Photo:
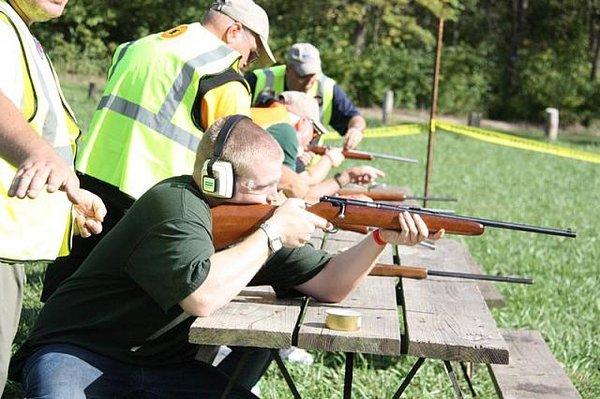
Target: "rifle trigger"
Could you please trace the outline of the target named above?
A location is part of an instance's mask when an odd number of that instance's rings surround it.
[[[345,219],[346,215],[345,216],[346,204],[344,203],[340,203],[340,213],[338,214],[338,218],[341,219]]]

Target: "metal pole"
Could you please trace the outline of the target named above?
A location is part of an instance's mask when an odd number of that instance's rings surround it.
[[[442,48],[443,42],[443,35],[444,19],[440,18],[438,21],[436,53],[433,81],[432,100],[429,127],[428,145],[427,152],[427,159],[424,194],[424,198],[429,196],[429,187],[432,169],[434,144],[435,140],[435,119],[437,111],[438,90]],[[424,207],[427,207],[428,199],[424,199],[423,203]]]

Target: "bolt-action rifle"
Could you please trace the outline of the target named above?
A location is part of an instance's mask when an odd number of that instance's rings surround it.
[[[425,279],[429,276],[437,276],[455,278],[500,282],[526,284],[533,284],[533,279],[524,277],[502,276],[456,272],[432,270],[424,267],[396,265],[377,263],[373,268],[369,274],[372,276],[386,276],[407,278],[416,279]]]
[[[420,215],[432,234],[444,228],[447,234],[470,235],[483,235],[486,226],[518,230],[569,237],[576,237],[576,233],[571,230],[564,230],[476,218],[445,213],[425,208],[393,205],[335,197],[325,196],[317,203],[307,207],[307,210],[327,220],[337,228],[355,230],[357,226],[362,226],[397,230],[401,229],[398,217],[401,212],[407,211],[411,213]],[[213,243],[217,251],[241,240],[256,230],[266,220],[272,215],[277,207],[271,205],[259,204],[240,205],[236,204],[223,204],[211,209],[213,224],[212,222]]]
[[[343,150],[342,153],[346,159],[365,160],[384,159],[397,161],[411,163],[418,163],[418,160],[410,158],[401,157],[387,154],[368,152],[364,151],[350,150]],[[324,146],[310,146],[305,149],[318,155],[324,155],[329,148],[330,147]]]
[[[456,202],[457,198],[435,197],[410,196],[401,190],[377,190],[357,188],[342,188],[337,191],[336,195],[343,196],[362,194],[370,198],[374,201],[395,201],[399,202],[407,200],[416,200],[439,201],[445,201]]]

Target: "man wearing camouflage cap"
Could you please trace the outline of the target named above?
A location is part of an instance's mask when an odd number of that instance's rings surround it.
[[[304,92],[318,99],[320,106],[320,119],[326,125],[330,125],[344,137],[344,147],[348,149],[355,148],[362,139],[362,133],[366,126],[366,122],[352,102],[338,84],[322,72],[320,55],[318,49],[309,43],[296,43],[289,50],[286,56],[286,65],[280,65],[265,69],[257,69],[245,76],[250,86],[252,93],[252,102],[256,105],[262,95],[273,96],[287,90]]]

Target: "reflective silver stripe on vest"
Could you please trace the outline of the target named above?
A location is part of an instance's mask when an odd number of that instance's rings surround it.
[[[321,120],[323,119],[324,115],[325,104],[324,103],[325,98],[324,93],[325,79],[326,79],[325,75],[322,75],[318,81],[318,85],[317,96],[320,97],[319,105],[320,115]]]
[[[219,60],[233,51],[226,46],[221,46],[215,49],[200,55],[186,62],[175,80],[157,115],[141,106],[123,98],[113,95],[107,95],[103,97],[98,105],[98,109],[107,108],[130,118],[156,131],[160,134],[195,152],[201,140],[192,133],[175,125],[171,121],[185,94],[192,82],[195,69],[214,61]],[[124,48],[121,53],[128,49]]]
[[[172,119],[184,96],[192,82],[195,69],[225,57],[233,51],[226,46],[222,45],[215,49],[202,54],[186,62],[173,84],[162,105],[158,114],[160,117],[168,120]]]
[[[55,108],[55,104],[51,97],[47,85],[51,82],[46,82],[40,69],[36,68],[39,81],[44,82],[40,85],[49,108],[44,120],[42,128],[42,137],[49,142],[49,144],[53,146],[56,139],[56,135],[58,130],[58,116],[64,114]],[[54,149],[58,155],[70,165],[73,165],[74,161],[74,155],[72,147],[69,144],[68,146],[56,147]],[[53,72],[52,67],[48,58],[45,59],[49,66],[51,71]],[[57,84],[54,80],[52,83]]]
[[[54,151],[63,159],[70,165],[73,165],[74,161],[74,156],[73,151],[71,146],[69,145],[70,146],[54,147]]]
[[[263,90],[263,91],[274,92],[275,90],[274,83],[274,79],[275,79],[273,71],[269,69],[265,69],[264,71],[265,79],[265,86]]]
[[[101,98],[98,109],[107,108],[112,111],[128,117],[154,130],[158,133],[174,141],[188,149],[195,152],[199,144],[200,140],[198,137],[175,125],[169,119],[165,119],[158,115],[143,107],[130,101],[114,95],[108,95]]]

